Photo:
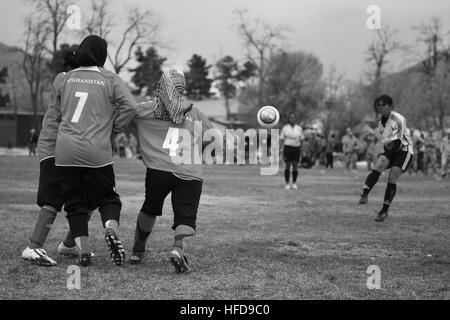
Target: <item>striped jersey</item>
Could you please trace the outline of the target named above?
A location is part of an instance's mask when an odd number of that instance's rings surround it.
[[[410,132],[406,125],[406,121],[404,117],[400,114],[398,112],[392,111],[384,126],[381,122],[380,125],[380,130],[382,134],[382,140],[383,144],[396,140],[401,140],[402,147],[401,151],[406,151],[411,154],[413,154],[413,150],[412,141],[410,136]]]
[[[55,162],[57,166],[72,166],[96,168],[105,166],[113,163],[112,156],[111,136],[112,132],[123,132],[135,116],[136,108],[136,101],[123,81],[114,73],[99,67],[81,67],[68,72],[55,83],[56,95],[55,109],[60,115],[61,120],[59,127],[55,151]]]
[[[143,161],[147,168],[163,171],[170,172],[179,177],[185,179],[193,179],[202,180],[202,138],[205,131],[213,127],[208,118],[195,107],[188,113],[185,119],[180,125],[168,120],[156,119],[154,111],[156,106],[156,102],[150,101],[138,103],[136,119],[140,150]]]

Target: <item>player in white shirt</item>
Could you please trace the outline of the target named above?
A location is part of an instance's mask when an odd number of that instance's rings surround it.
[[[297,189],[297,184],[296,184],[298,173],[298,165],[300,158],[301,142],[304,138],[302,127],[296,124],[296,115],[292,113],[289,116],[289,123],[285,125],[282,129],[280,134],[281,144],[283,148],[283,155],[285,163],[285,180],[286,182],[285,189]],[[292,185],[289,184],[290,180],[290,168],[292,165]]]
[[[390,169],[387,186],[385,194],[383,206],[375,221],[382,222],[388,217],[388,209],[392,202],[396,192],[396,185],[399,178],[407,169],[411,161],[413,154],[412,143],[409,130],[406,125],[405,118],[397,112],[393,111],[393,101],[391,97],[387,95],[383,95],[375,99],[374,106],[377,113],[381,115],[381,119],[380,128],[382,133],[383,153],[379,155],[374,168],[369,174],[365,182],[359,203],[365,205],[368,201],[368,196],[371,189],[373,188],[382,172],[387,169]]]

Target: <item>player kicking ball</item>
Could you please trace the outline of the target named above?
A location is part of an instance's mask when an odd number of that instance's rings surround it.
[[[153,229],[157,216],[161,216],[164,200],[170,192],[174,216],[174,222],[172,228],[174,232],[174,241],[170,255],[170,261],[174,266],[177,273],[187,273],[190,269],[185,254],[185,239],[194,236],[196,228],[196,216],[202,190],[202,177],[201,164],[191,163],[193,152],[200,152],[197,141],[193,141],[196,137],[200,138],[207,129],[212,128],[211,122],[199,111],[185,104],[182,97],[185,85],[185,76],[176,70],[172,69],[163,74],[158,84],[156,101],[150,101],[138,104],[138,108],[136,120],[140,144],[142,159],[147,168],[145,183],[145,201],[138,215],[133,249],[133,253],[129,260],[131,264],[139,264],[144,257],[146,243]],[[189,159],[186,161],[175,161],[173,157],[179,154],[181,144],[183,147],[183,159]]]
[[[55,151],[55,165],[60,167],[63,178],[62,189],[65,204],[64,208],[67,213],[71,232],[80,251],[79,264],[83,266],[91,265],[91,252],[88,239],[88,231],[89,209],[93,207],[99,209],[105,231],[105,237],[113,262],[119,266],[123,264],[125,257],[123,246],[117,234],[122,203],[116,190],[110,137],[112,133],[124,131],[135,115],[136,103],[128,88],[117,75],[103,68],[107,55],[107,42],[100,37],[91,35],[84,39],[75,53],[75,63],[77,68],[67,73],[55,84],[56,94],[55,112],[57,112],[58,132]]]
[[[41,208],[28,246],[22,253],[22,258],[35,264],[43,266],[56,266],[56,261],[49,257],[43,248],[51,227],[55,220],[57,213],[61,211],[63,204],[63,196],[61,190],[61,184],[62,180],[60,172],[60,168],[55,166],[55,147],[58,127],[55,123],[55,112],[53,107],[49,107],[44,117],[37,147],[37,151],[40,159],[40,171],[37,198],[37,204]],[[58,254],[65,256],[79,256],[79,251],[70,231],[66,235],[65,240],[58,247]],[[64,67],[68,72],[75,67],[73,53],[68,53],[64,58]],[[60,77],[64,76],[65,72],[56,75],[54,83],[58,83]]]
[[[397,112],[393,111],[393,101],[391,97],[387,95],[383,95],[375,99],[374,105],[376,113],[381,115],[381,119],[380,128],[382,132],[382,139],[384,150],[377,160],[374,168],[367,177],[364,185],[359,204],[367,204],[369,193],[377,182],[382,172],[387,169],[390,169],[387,187],[385,193],[383,207],[374,221],[383,222],[388,216],[388,211],[396,193],[397,183],[399,178],[407,169],[411,161],[413,154],[412,144],[409,131],[407,127],[405,118]]]

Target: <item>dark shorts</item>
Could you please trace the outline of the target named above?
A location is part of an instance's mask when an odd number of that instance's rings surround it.
[[[300,160],[300,147],[284,146],[283,151],[284,162],[285,161],[290,161],[299,162]]]
[[[122,206],[119,195],[116,193],[115,184],[115,176],[112,164],[104,167],[98,168],[70,167],[59,167],[63,178],[62,186],[65,202],[64,210],[68,212],[68,217],[83,214],[87,214],[88,212],[98,208],[100,212],[103,223],[112,219],[119,222],[121,206]]]
[[[37,198],[37,202],[38,206],[43,207],[50,207],[59,212],[61,211],[64,203],[64,196],[61,188],[62,178],[60,167],[55,166],[55,157],[43,159],[40,163],[40,171],[38,189]]]
[[[401,168],[403,172],[406,172],[413,158],[411,154],[406,151],[400,151],[391,155],[385,154],[387,153],[383,153],[379,156],[384,156],[389,160],[390,164],[387,168],[388,169],[392,167],[396,167]]]
[[[174,229],[179,225],[186,225],[196,229],[196,220],[199,203],[202,190],[202,181],[196,180],[188,180],[182,179],[169,172],[156,170],[148,168],[146,173],[145,188],[145,200],[141,210],[143,213],[154,216],[161,216],[165,198],[171,192],[171,199],[174,216],[174,223],[172,227]]]

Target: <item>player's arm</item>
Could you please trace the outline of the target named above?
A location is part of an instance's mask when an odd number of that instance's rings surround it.
[[[285,133],[285,126],[283,126],[280,133],[279,137],[280,141],[279,145],[280,147],[280,151],[284,146],[284,142],[286,134]]]
[[[66,73],[61,73],[56,76],[53,82],[52,89],[52,95],[50,103],[43,120],[43,127],[46,126],[50,132],[54,133],[55,137],[56,137],[61,119],[61,110],[60,106],[61,100],[61,86],[64,80]]]
[[[115,119],[113,130],[116,133],[124,132],[131,121],[135,118],[137,106],[136,102],[134,98],[129,90],[126,86],[124,82],[118,77],[114,77],[113,84],[113,101],[116,107],[117,116]]]
[[[153,117],[155,106],[155,102],[151,101],[145,101],[137,104],[136,114],[136,118],[139,119],[146,119],[150,117]]]

